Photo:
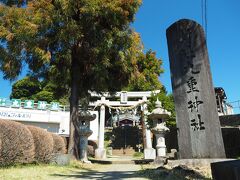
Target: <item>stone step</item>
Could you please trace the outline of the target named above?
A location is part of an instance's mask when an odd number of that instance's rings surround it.
[[[110,156],[105,159],[100,160],[100,159],[91,158],[90,160],[92,163],[105,164],[148,164],[153,162],[153,160],[140,159],[136,159],[130,156]]]

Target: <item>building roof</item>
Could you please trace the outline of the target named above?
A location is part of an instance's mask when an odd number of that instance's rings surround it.
[[[227,99],[227,97],[223,88],[221,87],[216,87],[214,88],[216,96],[218,96],[222,99]]]

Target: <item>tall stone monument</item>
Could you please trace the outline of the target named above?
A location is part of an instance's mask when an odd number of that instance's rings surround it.
[[[225,153],[217,109],[216,102],[210,69],[207,48],[203,28],[197,23],[191,20],[183,19],[171,25],[167,30],[167,35],[168,47],[170,62],[171,76],[174,99],[177,117],[178,137],[179,150],[180,158],[186,159],[187,158],[225,158]]]

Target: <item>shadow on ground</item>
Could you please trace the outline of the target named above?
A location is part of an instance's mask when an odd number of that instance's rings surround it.
[[[132,178],[139,178],[144,177],[139,174],[132,171],[123,171],[125,172],[113,171],[104,172],[94,171],[83,171],[85,172],[72,171],[72,173],[67,175],[65,174],[54,174],[51,176],[56,176],[61,177],[65,179],[65,178],[72,179],[97,179],[114,180],[118,180]]]
[[[110,180],[133,179],[139,179],[144,178],[152,180],[164,179],[165,180],[171,180],[192,179],[210,179],[206,177],[195,171],[191,169],[189,169],[185,166],[178,166],[172,169],[168,169],[163,167],[161,167],[154,169],[148,169],[137,171],[107,171],[105,172],[97,171],[89,169],[84,169],[84,172],[77,171],[73,171],[72,170],[70,174],[54,174],[51,176],[60,177],[66,179],[103,179]]]

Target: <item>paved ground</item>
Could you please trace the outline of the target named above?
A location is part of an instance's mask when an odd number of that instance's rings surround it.
[[[72,171],[72,173],[68,174],[55,174],[55,179],[58,175],[59,179],[63,179],[70,180],[77,179],[96,180],[102,179],[109,180],[120,180],[124,179],[139,180],[146,180],[146,178],[139,177],[139,176],[136,172],[142,169],[141,165],[129,164],[111,164],[107,165],[88,165],[88,167],[83,170],[76,171]]]
[[[132,157],[112,157],[107,159],[107,161],[111,161],[112,164],[92,164],[84,166],[85,168],[82,169],[78,171],[73,172],[70,174],[60,175],[58,176],[63,178],[61,179],[71,180],[76,179],[97,180],[101,179],[110,180],[120,180],[124,179],[139,180],[145,180],[148,178],[142,178],[137,172],[141,170],[142,169],[142,165],[138,165],[134,164]]]
[[[125,179],[136,180],[153,179],[151,180],[160,179],[176,180],[183,179],[201,179],[210,178],[211,174],[210,167],[206,166],[199,165],[195,167],[187,167],[180,165],[174,168],[168,165],[162,167],[151,165],[137,165],[132,162],[130,158],[129,159],[125,159],[121,158],[111,158],[110,162],[114,164],[83,164],[77,161],[73,161],[69,166],[60,166],[41,164],[43,165],[30,165],[20,166],[5,168],[0,169],[0,180],[65,180],[69,180],[84,179],[97,180],[101,179],[112,180],[118,180]],[[150,178],[143,178],[144,176]]]

